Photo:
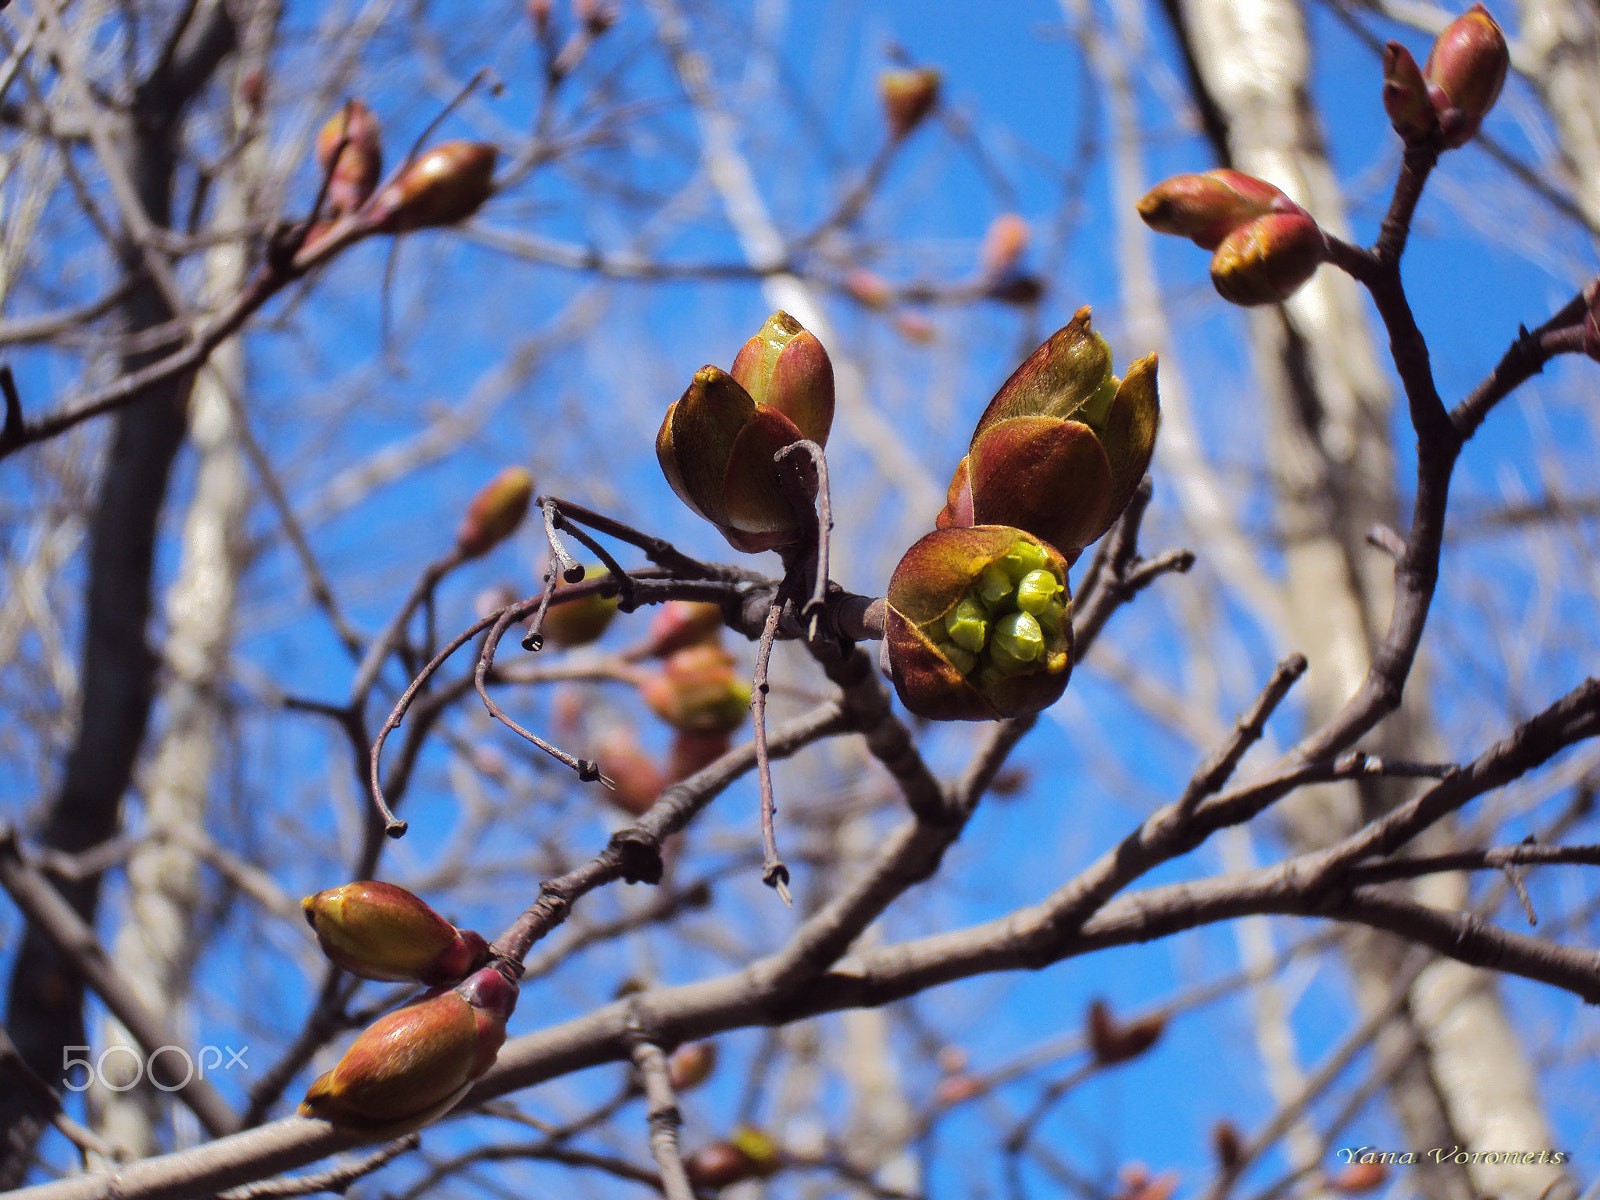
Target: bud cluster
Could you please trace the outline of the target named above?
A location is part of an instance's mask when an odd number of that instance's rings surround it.
[[[1395,129],[1409,145],[1436,142],[1441,149],[1459,148],[1473,137],[1498,98],[1509,66],[1509,51],[1502,30],[1480,2],[1450,23],[1435,40],[1424,66],[1420,70],[1410,52],[1400,42],[1387,42],[1383,60],[1383,104]]]
[[[898,694],[910,712],[935,719],[994,719],[1038,711],[1059,697],[1071,671],[1071,640],[1065,560],[1052,547],[1012,527],[975,526],[934,531],[913,545],[897,567],[888,590],[884,655]]]
[[[1328,255],[1326,236],[1309,214],[1273,184],[1228,168],[1172,177],[1155,186],[1136,205],[1143,220],[1157,232],[1187,237],[1213,254],[1210,273],[1215,289],[1229,302],[1247,307],[1285,301],[1308,281]]]

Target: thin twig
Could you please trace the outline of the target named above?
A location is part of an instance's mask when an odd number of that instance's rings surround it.
[[[1228,739],[1194,774],[1178,802],[1179,819],[1189,816],[1202,799],[1217,792],[1227,781],[1246,752],[1263,734],[1266,722],[1309,666],[1305,655],[1297,653],[1280,662],[1248,713],[1239,719]]]
[[[768,673],[772,648],[779,624],[789,604],[781,593],[769,607],[765,626],[758,643],[754,672],[751,702],[760,803],[760,817],[763,851],[762,879],[765,884],[774,889],[787,907],[793,907],[788,885],[790,873],[778,854],[775,836],[775,800],[768,753],[766,723],[766,702],[769,689]]]

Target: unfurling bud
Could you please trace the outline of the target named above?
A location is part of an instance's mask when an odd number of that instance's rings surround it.
[[[668,483],[689,508],[718,527],[730,544],[745,553],[780,548],[798,543],[813,519],[783,474],[798,467],[799,492],[814,500],[819,482],[808,457],[801,454],[793,466],[780,467],[776,457],[787,447],[806,439],[822,444],[831,425],[833,409],[832,368],[819,342],[785,314],[779,313],[741,350],[733,375],[709,365],[697,372],[689,388],[668,409],[655,443],[659,462]],[[738,376],[747,380],[762,393],[754,396]]]
[[[1384,51],[1382,101],[1395,130],[1408,144],[1426,141],[1439,132],[1439,118],[1434,109],[1426,80],[1408,49],[1399,42],[1389,40]]]
[[[493,1062],[506,1037],[506,1023],[516,1004],[518,987],[493,967],[483,967],[454,988],[437,990],[377,1020],[357,1037],[337,1065],[313,1082],[299,1108],[299,1116],[327,1120],[340,1132],[375,1140],[397,1137],[430,1123],[453,1107]]]
[[[1016,527],[1051,544],[1070,560],[1107,530],[1126,507],[1149,464],[1160,419],[1154,354],[1133,362],[1121,381],[1112,374],[1110,348],[1092,326],[1087,305],[1041,346],[1003,384],[976,425],[968,456],[958,467],[935,525],[942,529],[977,524]]]
[[[481,557],[514,533],[524,518],[534,493],[534,482],[531,473],[521,466],[506,467],[476,494],[470,503],[456,536],[458,553],[468,559]]]
[[[702,642],[717,642],[725,621],[720,605],[704,601],[672,600],[664,604],[653,618],[649,628],[649,653],[656,657],[665,657],[677,651]]]
[[[717,1061],[717,1050],[714,1042],[702,1041],[681,1045],[668,1057],[668,1072],[669,1082],[676,1093],[695,1088],[706,1080],[714,1069]]]
[[[896,139],[902,139],[910,134],[938,104],[943,76],[936,68],[925,68],[899,69],[882,72],[879,78],[879,90],[891,136]]]
[[[318,892],[301,900],[303,912],[328,959],[360,977],[383,981],[411,981],[434,986],[456,982],[483,965],[489,959],[489,948],[482,937],[471,930],[458,930],[412,892],[382,881],[361,881]]]
[[[588,645],[598,640],[606,631],[617,612],[617,597],[591,593],[575,600],[564,600],[563,593],[566,589],[558,587],[553,594],[539,630],[547,644],[567,648]],[[609,573],[604,567],[590,566],[585,568],[585,581],[591,581],[605,576]]]
[[[1091,1003],[1086,1020],[1087,1038],[1096,1063],[1102,1067],[1116,1065],[1142,1055],[1158,1041],[1164,1030],[1165,1018],[1159,1015],[1150,1015],[1133,1022],[1123,1022],[1114,1017],[1103,1000],[1097,999]]]
[[[743,1125],[726,1140],[705,1146],[685,1160],[684,1167],[690,1183],[697,1187],[720,1188],[748,1180],[772,1175],[782,1166],[783,1157],[775,1143],[765,1133]]]
[[[375,230],[392,233],[456,224],[473,215],[490,196],[497,151],[492,144],[453,140],[435,147],[408,165],[371,203],[370,219]]]
[[[676,729],[704,733],[730,732],[740,726],[748,715],[751,696],[750,686],[738,671],[735,657],[720,645],[701,643],[672,654],[664,661],[661,670],[647,677],[640,688],[641,695],[656,715]]]
[[[1430,97],[1438,117],[1445,148],[1459,148],[1472,138],[1497,99],[1509,66],[1509,51],[1502,31],[1482,3],[1477,3],[1448,26],[1436,39],[1422,72],[1429,86]]]
[[[1273,213],[1303,211],[1276,186],[1233,169],[1218,169],[1203,173],[1172,176],[1149,191],[1136,206],[1144,222],[1156,232],[1189,238],[1203,249],[1214,250],[1230,233],[1248,222]]]
[[[369,107],[360,98],[351,98],[342,109],[325,123],[317,138],[315,150],[317,163],[330,177],[326,197],[329,217],[334,218],[356,211],[373,193],[381,176],[382,158],[379,126]]]
[[[1310,279],[1329,252],[1325,236],[1315,221],[1303,213],[1276,214],[1258,219],[1235,231],[1218,247],[1211,262],[1211,278],[1218,293],[1231,303],[1243,306],[1258,306],[1287,300]]]
[[[1052,547],[1018,529],[998,526],[941,529],[920,539],[903,557],[889,582],[883,655],[901,702],[914,714],[939,720],[987,720],[1035,713],[1056,702],[1070,675],[1072,638],[1065,561]]]
[[[771,407],[790,419],[805,438],[825,447],[834,415],[834,376],[831,361],[820,341],[789,314],[780,310],[769,317],[759,332],[747,341],[736,356],[729,372],[759,406]]]

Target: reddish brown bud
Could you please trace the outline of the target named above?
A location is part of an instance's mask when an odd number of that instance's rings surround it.
[[[981,1081],[974,1076],[963,1074],[955,1074],[941,1079],[935,1090],[934,1101],[937,1105],[947,1107],[966,1102],[983,1094],[987,1090]]]
[[[1273,213],[1303,211],[1273,184],[1231,169],[1219,169],[1200,174],[1185,174],[1169,178],[1150,190],[1136,205],[1143,221],[1156,232],[1188,237],[1203,249],[1214,250],[1228,235],[1245,223]]]
[[[921,345],[929,344],[937,338],[938,334],[937,328],[928,316],[920,311],[902,308],[895,312],[892,319],[896,329],[907,341]]]
[[[491,144],[455,140],[432,148],[411,163],[372,200],[368,215],[375,230],[393,233],[457,224],[473,215],[490,196],[497,151]]]
[[[686,1159],[684,1165],[690,1182],[697,1187],[720,1188],[736,1183],[772,1175],[782,1166],[782,1154],[770,1138],[762,1132],[742,1126],[726,1140],[708,1145]]]
[[[373,193],[381,176],[382,162],[380,131],[376,119],[366,104],[358,98],[351,98],[342,109],[325,123],[318,136],[315,149],[317,162],[324,172],[331,172],[327,193],[327,216],[336,217],[358,210]]]
[[[728,732],[739,727],[748,715],[751,696],[750,686],[739,671],[734,656],[720,645],[701,643],[677,652],[667,658],[659,671],[649,676],[640,687],[641,694],[656,715],[676,729],[705,733]]]
[[[605,0],[573,0],[574,15],[591,37],[598,37],[607,31],[616,23],[619,14],[615,5]]]
[[[504,469],[475,495],[456,534],[458,552],[466,559],[481,557],[514,533],[524,519],[534,492],[534,482],[530,472],[518,465]]]
[[[1499,96],[1509,65],[1509,51],[1502,31],[1481,2],[1476,4],[1448,25],[1436,40],[1422,71],[1438,116],[1445,148],[1457,148],[1472,138]]]
[[[787,313],[779,310],[743,345],[728,372],[748,393],[758,406],[771,407],[790,419],[805,438],[825,447],[833,419],[835,398],[833,369],[829,357],[818,339]]]
[[[668,1058],[668,1071],[669,1083],[676,1092],[683,1092],[697,1087],[708,1079],[715,1067],[717,1060],[717,1050],[714,1042],[702,1041],[679,1046]]]
[[[1245,1159],[1245,1146],[1243,1136],[1236,1125],[1225,1119],[1215,1122],[1212,1131],[1212,1142],[1219,1164],[1225,1173],[1232,1174],[1239,1169]]]
[[[649,652],[656,657],[663,657],[700,642],[718,642],[725,618],[720,606],[711,602],[674,600],[664,604],[651,621],[649,633]]]
[[[597,758],[602,774],[613,781],[614,788],[600,793],[616,807],[634,817],[642,816],[651,808],[668,781],[656,761],[640,747],[629,732],[614,729],[604,737],[597,751]]]
[[[1326,238],[1316,222],[1303,212],[1262,217],[1232,232],[1217,249],[1211,262],[1211,278],[1218,293],[1232,303],[1243,306],[1256,306],[1286,301],[1309,280],[1328,253]]]
[[[857,267],[847,272],[843,281],[845,290],[858,302],[869,308],[879,309],[887,306],[892,297],[892,290],[890,285],[883,277],[868,269]]]
[[[733,376],[709,364],[701,369],[683,395],[669,407],[657,436],[656,449],[662,472],[677,495],[692,510],[715,525],[736,550],[755,552],[795,544],[811,519],[787,490],[775,456],[785,447],[804,439],[805,433],[781,410],[758,403]],[[817,485],[813,474],[808,480],[813,499]]]
[[[1435,136],[1439,130],[1439,118],[1434,109],[1427,84],[1421,71],[1410,52],[1399,42],[1389,41],[1384,52],[1382,101],[1394,128],[1407,143],[1422,142]]]
[[[896,139],[904,138],[917,128],[938,103],[942,81],[942,74],[935,68],[889,70],[879,76],[879,90],[891,136]]]
[[[1120,1189],[1113,1195],[1113,1200],[1168,1200],[1176,1190],[1181,1178],[1175,1172],[1165,1172],[1158,1176],[1152,1175],[1148,1167],[1141,1163],[1134,1162],[1125,1165],[1119,1172]]]
[[[301,900],[303,911],[328,959],[359,977],[385,981],[413,981],[436,986],[457,981],[484,964],[489,959],[489,948],[477,932],[458,930],[418,897],[401,887],[380,881],[361,881],[316,893]]]
[[[1115,1065],[1138,1057],[1154,1046],[1164,1032],[1165,1018],[1156,1013],[1132,1022],[1123,1022],[1114,1017],[1103,1000],[1097,999],[1091,1003],[1086,1020],[1087,1039],[1096,1062],[1102,1067]]]
[[[484,967],[452,989],[439,989],[379,1019],[356,1038],[336,1067],[313,1082],[298,1110],[302,1117],[325,1119],[341,1132],[372,1139],[397,1137],[432,1122],[455,1105],[478,1077],[492,1065],[505,1037],[506,1022],[517,1003],[517,987],[493,967]]]

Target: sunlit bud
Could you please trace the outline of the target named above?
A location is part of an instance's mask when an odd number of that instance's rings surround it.
[[[742,385],[758,406],[773,407],[791,420],[804,437],[825,446],[834,416],[834,375],[831,361],[819,340],[786,312],[780,311],[771,315],[758,333],[746,342],[735,358],[729,373]]]
[[[504,469],[474,496],[456,535],[458,552],[466,559],[481,557],[516,531],[525,516],[534,492],[534,482],[530,472],[518,465]]]
[[[1361,1194],[1377,1190],[1388,1181],[1388,1167],[1383,1163],[1378,1161],[1353,1163],[1344,1167],[1327,1180],[1330,1191],[1343,1195]]]
[[[544,616],[540,631],[546,643],[558,647],[575,647],[591,644],[603,635],[617,613],[617,598],[592,593],[575,600],[563,600],[565,588],[557,587]],[[587,566],[584,581],[592,581],[608,574],[605,567]]]
[[[473,215],[490,196],[497,151],[492,144],[454,140],[434,147],[406,166],[402,173],[372,200],[369,215],[374,229],[392,233],[456,224]]]
[[[1422,73],[1430,85],[1430,97],[1438,115],[1445,148],[1461,147],[1474,136],[1498,97],[1509,66],[1509,52],[1502,30],[1480,2],[1455,19],[1435,41]]]
[[[1130,1060],[1146,1052],[1158,1041],[1164,1031],[1165,1019],[1159,1015],[1150,1015],[1133,1022],[1122,1022],[1113,1015],[1104,1001],[1096,998],[1091,1004],[1086,1019],[1087,1039],[1096,1062],[1101,1066],[1110,1066]]]
[[[798,504],[786,486],[775,455],[806,437],[792,419],[776,408],[758,403],[733,376],[709,364],[698,371],[686,392],[669,407],[657,436],[656,451],[663,474],[676,494],[692,510],[715,525],[733,547],[746,553],[794,545],[814,518]],[[814,472],[800,475],[801,488],[814,500],[817,482]],[[810,460],[802,454],[799,461],[803,471]]]
[[[720,645],[702,643],[677,652],[667,658],[659,671],[649,676],[641,686],[641,694],[656,715],[676,729],[710,733],[727,732],[739,727],[748,715],[751,693],[749,684],[738,668],[734,656]]]
[[[979,254],[979,273],[984,278],[998,278],[1009,274],[1018,267],[1030,241],[1030,227],[1025,218],[1015,213],[1002,213],[994,218],[985,234]]]
[[[879,77],[879,90],[891,136],[897,140],[906,137],[922,122],[938,103],[942,81],[942,74],[935,68],[885,70]]]
[[[1244,1161],[1245,1151],[1244,1139],[1237,1126],[1228,1120],[1222,1119],[1215,1123],[1212,1130],[1212,1142],[1219,1164],[1225,1172],[1235,1172]]]
[[[1110,348],[1092,327],[1089,307],[1084,307],[1031,355],[1000,388],[976,425],[968,456],[952,480],[945,508],[935,522],[940,529],[975,524],[1015,526],[1051,544],[1070,560],[1111,526],[1127,505],[1149,464],[1160,419],[1154,355],[1135,361],[1121,380],[1112,375]]]
[[[667,772],[669,782],[678,782],[703,769],[728,752],[731,746],[731,734],[726,731],[700,732],[680,729],[675,731],[670,745]]]
[[[614,787],[610,790],[603,789],[598,793],[619,809],[635,817],[641,816],[650,809],[668,782],[664,774],[653,758],[639,746],[632,736],[624,730],[614,729],[605,736],[596,752],[596,757],[603,775],[612,780]]]
[[[889,582],[883,655],[900,699],[912,713],[933,719],[983,720],[1038,712],[1054,702],[1065,688],[1071,665],[1071,622],[1067,617],[1066,564],[1057,552],[1018,529],[995,526],[942,529],[924,537],[905,554]],[[1052,574],[1058,586],[1038,616],[1017,610],[1017,585],[1036,569]],[[985,588],[995,599],[984,600]]]
[[[492,1064],[506,1037],[506,1023],[516,1004],[518,988],[493,967],[483,967],[454,988],[435,991],[379,1019],[358,1036],[335,1067],[314,1081],[298,1109],[300,1116],[327,1120],[341,1132],[372,1139],[396,1137],[424,1126],[448,1111]]]
[[[462,978],[488,961],[489,949],[480,934],[457,929],[418,897],[403,888],[381,881],[361,881],[316,893],[302,899],[302,909],[326,956],[337,965],[363,978],[386,981],[412,981],[432,985],[450,983]]]
[[[357,210],[373,193],[381,176],[382,158],[379,126],[369,107],[360,98],[351,98],[343,108],[326,122],[318,136],[315,149],[317,162],[324,172],[331,172],[327,195],[327,215],[335,217]]]
[[[1439,131],[1439,119],[1433,105],[1425,79],[1409,50],[1399,42],[1389,40],[1384,51],[1382,101],[1394,128],[1407,143],[1425,141]]]
[[[884,308],[892,298],[891,285],[883,277],[868,269],[857,267],[847,272],[843,280],[845,289],[853,298],[863,305],[870,308]]]
[[[1286,301],[1310,279],[1328,254],[1325,236],[1315,221],[1305,214],[1276,214],[1253,221],[1228,236],[1212,255],[1211,276],[1215,289],[1225,299],[1240,306],[1256,306]]]
[[[1235,170],[1223,168],[1199,174],[1185,174],[1171,177],[1150,190],[1136,205],[1144,223],[1157,232],[1190,238],[1203,249],[1213,250],[1233,231],[1247,222],[1272,213],[1302,211],[1280,189],[1267,182]]]
[[[713,602],[674,600],[663,604],[652,619],[649,629],[650,653],[658,657],[664,657],[676,651],[701,642],[718,640],[724,624],[724,616],[721,607]]]
[[[717,1053],[715,1042],[702,1041],[680,1045],[668,1058],[668,1078],[674,1091],[681,1092],[697,1087],[709,1077],[716,1065]]]

